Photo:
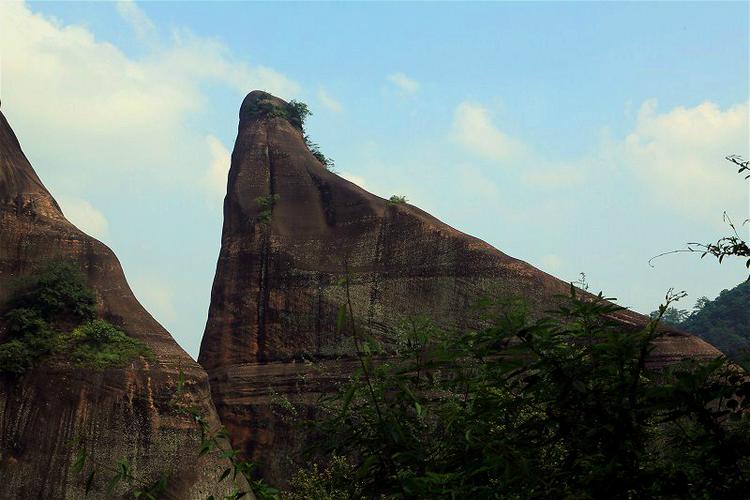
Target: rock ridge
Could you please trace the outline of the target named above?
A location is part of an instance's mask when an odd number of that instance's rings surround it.
[[[286,398],[300,404],[308,415],[315,414],[314,397],[332,386],[329,379],[321,381],[299,360],[340,358],[342,374],[355,349],[335,327],[339,306],[348,299],[341,280],[346,277],[357,326],[381,337],[398,329],[401,321],[427,313],[440,327],[459,330],[481,325],[469,307],[480,297],[522,298],[537,315],[550,308],[558,295],[567,295],[570,285],[451,227],[413,205],[386,201],[329,171],[307,148],[302,130],[279,113],[256,111],[265,101],[270,109],[283,108],[288,103],[264,92],[254,90],[243,101],[225,198],[222,242],[199,360],[209,373],[216,407],[238,446],[257,462],[270,482],[287,480],[290,468],[284,456],[294,457],[309,436],[298,434],[274,413],[273,398]],[[701,339],[679,332],[672,332],[656,344],[651,363],[658,366],[686,356],[713,357],[720,353]],[[634,328],[644,325],[649,318],[624,310],[616,315],[621,324]],[[335,371],[337,363],[326,361]]]
[[[5,116],[0,111],[0,341],[7,334],[3,317],[16,279],[33,273],[51,260],[64,260],[79,268],[95,294],[98,315],[147,345],[155,355],[152,361],[141,358],[122,368],[111,368],[100,371],[78,368],[72,365],[41,363],[19,378],[0,374],[0,480],[0,498],[83,499],[87,474],[92,468],[98,471],[92,484],[91,497],[104,498],[110,468],[122,458],[130,461],[133,475],[140,481],[155,481],[163,473],[171,473],[165,498],[194,499],[230,493],[231,485],[217,483],[218,478],[228,461],[211,456],[197,457],[201,441],[200,432],[190,417],[175,411],[172,405],[181,373],[185,381],[182,397],[198,408],[215,427],[219,425],[205,371],[182,350],[168,333],[138,302],[127,284],[119,261],[107,246],[83,233],[66,220],[58,205],[32,168]],[[74,464],[83,448],[88,455],[84,473],[76,472]]]

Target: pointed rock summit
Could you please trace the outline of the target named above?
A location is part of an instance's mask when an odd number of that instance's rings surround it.
[[[355,319],[360,327],[378,336],[394,330],[407,318],[424,314],[446,329],[479,326],[471,307],[481,297],[521,297],[537,314],[549,309],[558,294],[567,294],[570,285],[447,225],[412,205],[385,200],[330,172],[309,150],[294,106],[265,92],[255,91],[246,96],[241,108],[224,207],[222,244],[212,291],[210,311],[198,361],[209,371],[214,400],[223,422],[229,427],[236,446],[241,446],[259,465],[270,482],[286,479],[292,469],[287,462],[305,441],[276,415],[272,407],[279,396],[307,406],[313,415],[315,396],[331,383],[300,360],[311,358],[345,368],[354,351],[349,340],[336,330],[338,308],[348,300],[342,281],[346,276]],[[651,362],[660,365],[686,356],[711,357],[720,354],[713,347],[693,336],[676,332],[660,340]],[[647,318],[625,310],[617,315],[621,323],[634,327],[646,324]]]
[[[64,360],[41,361],[19,376],[0,373],[0,499],[84,499],[87,480],[93,470],[90,498],[112,497],[104,492],[120,460],[128,462],[135,481],[132,486],[123,481],[114,492],[124,495],[167,474],[167,492],[159,498],[194,499],[230,493],[231,485],[217,483],[228,462],[211,455],[197,458],[201,443],[200,431],[190,416],[175,410],[173,403],[181,372],[185,387],[179,396],[197,408],[215,427],[219,424],[210,396],[206,372],[179,347],[167,331],[139,304],[128,286],[118,260],[110,249],[71,225],[32,168],[5,117],[0,112],[0,343],[12,338],[6,313],[19,280],[32,275],[51,261],[63,261],[81,270],[96,299],[96,314],[145,344],[153,354],[151,360],[140,356],[121,368],[86,369]]]

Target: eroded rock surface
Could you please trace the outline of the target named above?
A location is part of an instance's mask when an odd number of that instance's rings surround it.
[[[314,398],[332,384],[332,379],[302,359],[328,360],[323,364],[346,373],[352,351],[351,342],[336,330],[337,309],[347,300],[342,278],[347,276],[354,315],[360,327],[378,335],[393,331],[407,318],[425,314],[446,329],[477,326],[471,307],[479,297],[520,297],[536,312],[548,310],[558,294],[568,294],[569,285],[541,271],[443,223],[412,205],[387,202],[329,171],[307,149],[300,129],[271,109],[284,109],[287,103],[264,92],[254,91],[243,101],[225,201],[222,243],[213,289],[209,317],[198,361],[209,371],[216,408],[238,444],[259,464],[270,482],[285,480],[294,469],[289,463],[306,440],[277,414],[279,399],[289,399],[309,415],[315,414]],[[660,365],[686,356],[713,357],[720,353],[697,337],[674,332],[660,340],[651,363]],[[637,328],[648,319],[626,310],[617,315],[622,322]]]
[[[138,302],[129,288],[118,260],[109,248],[80,231],[66,220],[58,205],[39,179],[21,149],[19,143],[4,116],[0,112],[0,318],[18,278],[31,273],[52,259],[71,262],[79,266],[96,295],[99,315],[148,345],[154,354],[153,362],[140,358],[124,368],[97,370],[78,368],[66,363],[42,363],[19,378],[0,374],[0,499],[82,499],[89,470],[96,470],[89,498],[104,498],[107,480],[121,458],[130,463],[137,486],[156,480],[164,473],[171,473],[166,498],[183,499],[203,499],[212,493],[218,497],[229,492],[231,485],[217,481],[227,462],[214,456],[197,457],[201,441],[200,432],[189,416],[175,411],[172,405],[179,373],[185,374],[185,388],[181,395],[182,401],[192,403],[216,426],[218,421],[210,396],[206,372],[175,343],[169,334]],[[84,446],[88,455],[83,472],[75,472],[73,465]],[[127,495],[128,489],[120,485],[118,494]],[[6,333],[0,319],[0,341]]]

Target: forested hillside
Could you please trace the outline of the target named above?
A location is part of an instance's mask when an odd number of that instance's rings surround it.
[[[717,347],[729,357],[735,359],[746,359],[750,345],[750,311],[748,307],[750,303],[750,282],[746,281],[730,290],[724,290],[713,300],[704,299],[699,301],[698,308],[680,323],[681,328],[691,333],[697,334]]]

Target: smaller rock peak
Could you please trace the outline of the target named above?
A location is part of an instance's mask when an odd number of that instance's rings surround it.
[[[254,90],[245,97],[241,106],[239,115],[240,123],[240,127],[247,123],[258,120],[278,117],[286,120],[293,126],[302,132],[305,117],[310,114],[309,110],[305,104],[294,100],[287,102],[267,92],[259,90]]]

